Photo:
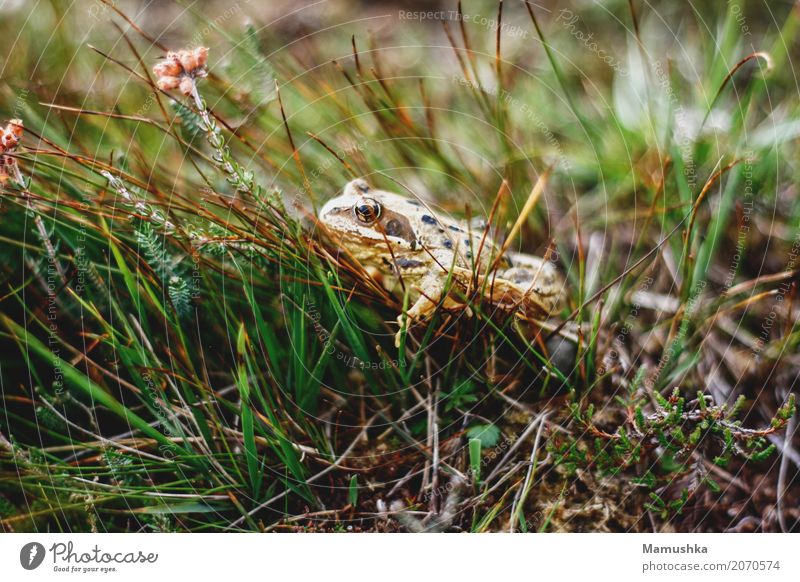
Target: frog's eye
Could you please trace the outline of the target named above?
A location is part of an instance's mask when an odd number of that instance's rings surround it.
[[[365,224],[370,224],[376,221],[380,217],[381,211],[381,206],[374,198],[364,197],[357,201],[354,207],[354,210],[357,220]]]

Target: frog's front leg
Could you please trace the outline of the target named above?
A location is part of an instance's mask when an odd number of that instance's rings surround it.
[[[411,307],[397,317],[397,321],[400,327],[395,337],[395,346],[399,348],[403,328],[415,321],[423,319],[435,311],[438,304],[441,300],[444,290],[444,286],[441,281],[441,277],[428,275],[424,277],[415,291],[419,292],[419,296]]]
[[[398,316],[397,320],[400,328],[395,337],[395,345],[399,348],[403,327],[415,321],[420,321],[424,320],[434,313],[440,302],[445,309],[463,308],[465,304],[450,296],[449,291],[445,297],[445,287],[448,283],[448,278],[442,273],[433,273],[423,278],[419,285],[415,289],[420,295],[410,308]],[[460,281],[458,269],[455,269],[450,284],[455,285]],[[471,309],[466,306],[467,316],[471,317],[472,313]]]

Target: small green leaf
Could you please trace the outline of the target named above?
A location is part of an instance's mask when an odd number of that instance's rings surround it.
[[[500,430],[495,424],[484,424],[482,425],[476,425],[472,427],[466,432],[469,439],[479,439],[483,448],[491,448],[497,445],[500,435]]]
[[[709,477],[706,477],[704,480],[709,489],[714,493],[718,493],[722,490],[720,486],[716,481]]]

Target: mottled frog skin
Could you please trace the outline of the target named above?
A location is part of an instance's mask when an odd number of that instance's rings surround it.
[[[513,309],[525,317],[542,318],[558,310],[563,282],[553,265],[539,257],[508,252],[497,261],[498,246],[480,230],[470,231],[464,224],[436,214],[425,203],[414,198],[371,188],[365,180],[357,179],[347,184],[342,194],[326,203],[319,213],[319,218],[338,242],[371,274],[375,275],[390,292],[404,287],[409,293],[412,304],[406,313],[410,320],[420,320],[431,314],[442,300],[445,308],[460,305],[453,296],[443,297],[449,279],[463,294],[478,288],[491,303],[503,309]],[[403,315],[397,318],[402,327]]]

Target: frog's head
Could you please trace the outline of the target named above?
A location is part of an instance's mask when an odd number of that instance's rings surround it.
[[[416,251],[418,244],[417,236],[409,219],[409,205],[415,204],[402,196],[371,188],[364,179],[356,179],[346,185],[341,195],[328,201],[319,212],[319,219],[328,229],[342,238],[345,243],[386,245],[387,241],[393,248],[397,247]]]

